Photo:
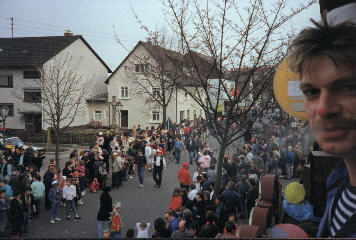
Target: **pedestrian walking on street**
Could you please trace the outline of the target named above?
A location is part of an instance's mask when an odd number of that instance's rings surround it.
[[[136,165],[138,173],[139,180],[139,184],[138,186],[139,188],[143,188],[144,174],[144,170],[147,163],[146,157],[142,155],[142,150],[139,149],[137,152],[137,156],[134,159],[134,161]]]
[[[153,161],[153,178],[155,182],[155,187],[159,188],[161,186],[162,178],[162,174],[163,170],[166,170],[166,162],[164,156],[162,155],[161,150],[157,149],[156,152],[156,156],[154,156]],[[157,177],[158,175],[158,179]]]
[[[174,154],[176,161],[177,164],[179,164],[181,155],[181,152],[184,146],[184,144],[179,137],[177,137],[175,142],[174,145]]]
[[[183,162],[181,167],[179,171],[178,172],[178,178],[180,185],[181,188],[186,188],[188,192],[189,190],[189,186],[191,182],[191,178],[188,168],[189,170],[189,164],[187,162]]]
[[[103,192],[100,197],[100,207],[97,215],[98,227],[98,238],[103,238],[104,225],[107,224],[108,229],[109,227],[109,222],[112,210],[112,198],[110,194],[111,190],[111,188],[107,186],[103,190]]]

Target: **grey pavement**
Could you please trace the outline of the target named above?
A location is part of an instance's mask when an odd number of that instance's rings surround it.
[[[154,183],[151,172],[145,171],[144,185],[143,189],[138,188],[138,178],[136,174],[134,179],[130,179],[126,182],[118,189],[113,190],[111,194],[114,202],[121,201],[122,205],[121,216],[123,223],[122,237],[126,236],[126,231],[131,228],[135,230],[136,222],[145,221],[151,223],[150,236],[153,234],[153,221],[158,217],[163,217],[164,213],[168,208],[174,187],[179,187],[177,174],[181,164],[177,165],[172,157],[168,156],[166,158],[168,166],[167,170],[163,174],[162,186],[158,189],[154,187]],[[81,220],[65,220],[65,207],[59,209],[59,216],[63,221],[53,224],[49,223],[49,211],[45,211],[42,206],[41,215],[39,219],[34,219],[29,225],[29,233],[23,236],[29,238],[96,238],[97,234],[97,223],[96,218],[100,203],[100,196],[101,192],[93,193],[88,192],[82,199],[84,204],[79,206],[78,210],[79,214],[82,218]],[[208,140],[214,150],[216,158],[218,154],[218,145],[216,140],[211,137]],[[63,168],[66,159],[68,158],[70,151],[61,153],[61,168]],[[189,160],[187,152],[183,150],[181,158],[181,163]],[[43,166],[47,166],[48,160],[54,156],[49,152]],[[197,167],[193,165],[189,168],[192,176]],[[291,181],[281,180],[283,188]],[[248,224],[248,219],[240,220],[241,224]],[[233,153],[235,146],[231,146],[229,150],[229,154]]]
[[[163,179],[161,188],[155,188],[151,172],[145,171],[144,185],[143,189],[138,188],[138,178],[136,174],[134,179],[130,179],[121,187],[112,191],[112,195],[113,201],[122,201],[121,217],[123,222],[123,228],[122,233],[124,237],[129,228],[135,229],[136,222],[145,221],[151,223],[150,235],[153,234],[153,221],[158,217],[163,217],[164,213],[168,208],[174,188],[179,186],[177,174],[181,164],[178,165],[167,156],[168,169],[163,174]],[[29,232],[23,236],[26,238],[88,238],[95,238],[97,235],[97,223],[96,218],[100,203],[100,196],[101,192],[95,193],[87,193],[82,199],[84,204],[78,206],[78,212],[82,219],[80,220],[74,220],[72,215],[72,220],[65,220],[65,207],[59,208],[59,217],[63,220],[58,223],[52,224],[49,221],[49,211],[42,209],[39,219],[33,219],[29,226]],[[184,151],[182,154],[181,163],[188,160],[188,154]],[[68,160],[69,152],[61,154],[61,158]],[[194,164],[190,169],[192,175],[196,168]],[[63,168],[64,164],[63,159],[60,166]],[[48,155],[45,164],[50,159]]]

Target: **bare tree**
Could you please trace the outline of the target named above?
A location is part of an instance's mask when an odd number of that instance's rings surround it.
[[[316,0],[308,0],[294,8],[289,7],[286,0],[277,0],[267,6],[265,1],[259,0],[242,1],[226,0],[217,1],[183,0],[165,0],[167,20],[173,31],[178,33],[177,38],[182,39],[187,58],[184,64],[189,73],[181,76],[192,83],[189,88],[183,85],[178,86],[192,97],[205,111],[206,117],[215,133],[215,137],[219,144],[219,152],[217,166],[217,174],[215,186],[215,193],[220,194],[222,165],[225,152],[228,146],[238,141],[249,132],[257,117],[252,115],[251,111],[255,108],[263,110],[267,105],[273,94],[268,94],[267,101],[260,101],[262,93],[272,93],[271,89],[273,76],[277,66],[286,55],[287,48],[290,36],[281,33],[288,30],[286,24],[295,16],[316,2]],[[223,116],[220,108],[222,101],[227,102]],[[211,56],[206,58],[209,64],[202,64],[200,59],[205,56]],[[191,16],[189,21],[183,16]],[[230,72],[226,69],[235,69]],[[226,85],[228,81],[232,85]],[[240,106],[244,101],[244,107]],[[210,93],[215,90],[215,94]]]
[[[51,128],[54,134],[55,140],[55,159],[59,168],[59,150],[60,136],[74,121],[79,115],[85,116],[86,99],[92,86],[92,79],[84,79],[81,75],[78,70],[81,60],[75,61],[70,54],[61,54],[56,56],[42,66],[36,67],[41,76],[29,85],[25,83],[20,89],[20,92],[15,92],[14,95],[19,98],[23,99],[26,87],[37,87],[40,91],[40,95],[36,95],[37,99],[36,101],[32,101],[31,104],[38,108],[42,113],[42,118]]]

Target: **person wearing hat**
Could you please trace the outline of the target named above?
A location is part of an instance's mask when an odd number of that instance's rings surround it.
[[[57,221],[59,221],[62,219],[58,218],[58,207],[61,200],[61,195],[59,187],[58,182],[59,181],[55,180],[53,181],[52,182],[52,187],[49,193],[48,198],[51,204],[50,213],[50,223],[54,224],[56,220]]]
[[[305,97],[305,108],[308,118],[310,127],[316,141],[321,149],[328,154],[340,156],[344,161],[337,165],[330,174],[327,181],[327,203],[323,217],[320,223],[317,237],[321,238],[328,237],[345,238],[356,237],[356,132],[356,86],[356,75],[355,71],[356,59],[356,4],[354,0],[345,1],[323,0],[321,6],[322,20],[319,24],[314,21],[315,26],[302,30],[289,47],[289,60],[291,69],[300,74],[300,88]]]
[[[153,178],[155,182],[154,188],[155,187],[160,188],[162,180],[162,174],[163,170],[166,170],[166,161],[163,155],[162,154],[162,149],[157,149],[156,152],[156,154],[153,159]],[[158,175],[158,179],[157,177]]]

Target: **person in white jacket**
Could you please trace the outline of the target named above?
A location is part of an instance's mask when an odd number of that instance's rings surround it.
[[[137,234],[137,238],[149,238],[148,232],[149,234],[150,223],[142,222],[140,223],[136,223]]]
[[[152,171],[152,156],[151,158],[152,151],[150,145],[150,143],[145,140],[143,141],[145,145],[145,152],[144,154],[146,158],[149,171]]]
[[[71,218],[70,213],[71,208],[75,214],[75,219],[81,219],[78,214],[77,211],[75,204],[74,198],[76,197],[76,188],[73,184],[72,186],[72,179],[68,178],[66,180],[66,184],[63,188],[63,199],[65,199],[66,205],[66,219],[68,220]]]

